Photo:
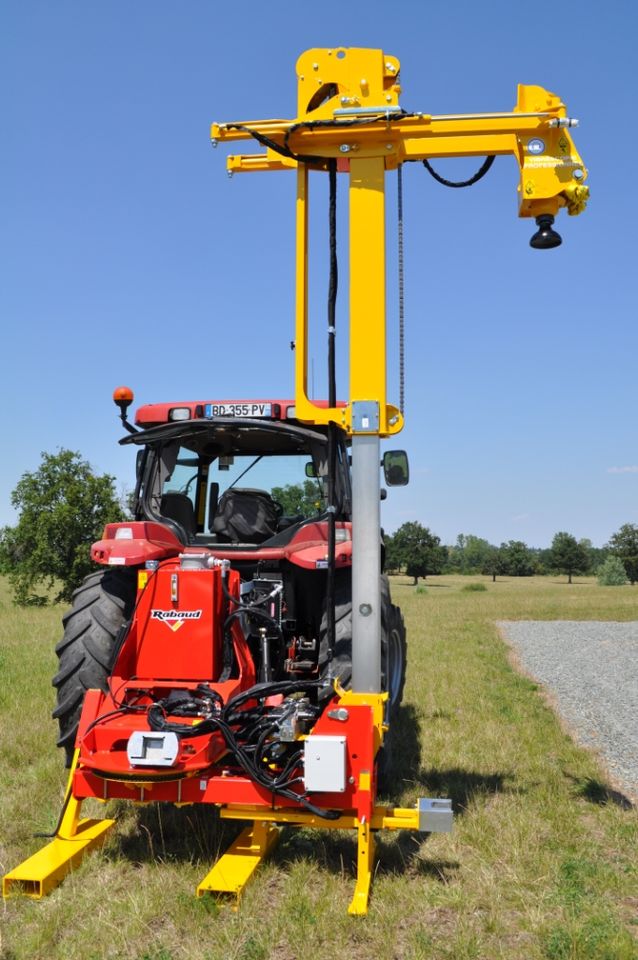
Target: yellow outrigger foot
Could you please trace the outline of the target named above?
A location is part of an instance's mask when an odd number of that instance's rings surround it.
[[[86,853],[102,844],[108,831],[116,824],[114,819],[80,819],[82,801],[72,796],[72,781],[78,758],[77,750],[71,768],[63,805],[63,813],[54,839],[46,846],[3,877],[2,893],[4,898],[16,895],[39,899],[50,893],[70,871],[78,867]]]
[[[310,812],[297,809],[266,810],[257,806],[241,805],[221,807],[220,814],[221,819],[253,820],[252,825],[244,830],[197,888],[197,896],[212,892],[232,898],[233,908],[237,907],[243,888],[278,840],[280,831],[275,824],[322,829],[357,830],[357,876],[354,894],[347,911],[352,915],[367,915],[374,867],[375,847],[375,832],[381,830],[411,830],[421,832],[449,832],[452,828],[451,800],[420,798],[414,808],[375,806],[370,820],[360,819],[353,813],[345,813],[336,819],[328,820]]]
[[[279,838],[280,830],[269,822],[256,820],[252,825],[244,829],[197,887],[197,896],[200,897],[207,893],[212,893],[230,899],[233,909],[237,909],[244,888],[261,862],[275,846]]]

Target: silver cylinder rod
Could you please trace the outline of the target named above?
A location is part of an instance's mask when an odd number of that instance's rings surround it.
[[[352,439],[352,482],[353,504],[352,516],[353,556],[352,583],[353,617],[352,662],[352,689],[358,693],[381,692],[381,630],[380,585],[381,542],[380,531],[380,442],[378,434],[354,435]]]

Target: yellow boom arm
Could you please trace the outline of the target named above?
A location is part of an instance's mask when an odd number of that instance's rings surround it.
[[[588,198],[587,173],[569,131],[578,122],[569,118],[560,98],[538,86],[519,85],[516,105],[512,112],[436,116],[418,112],[404,112],[400,106],[399,60],[378,50],[337,48],[307,50],[297,61],[298,113],[295,119],[212,124],[212,143],[255,139],[266,148],[264,153],[230,156],[227,162],[229,173],[297,168],[297,206],[296,405],[298,418],[313,423],[336,422],[352,433],[360,432],[352,404],[373,402],[379,405],[378,435],[385,436],[398,432],[403,424],[401,413],[386,400],[385,316],[385,172],[405,162],[445,157],[513,154],[520,167],[519,216],[541,218],[541,223],[550,224],[562,206],[572,215],[582,212]],[[337,158],[340,170],[350,174],[350,398],[346,408],[319,408],[308,399],[307,290],[308,170],[325,170],[329,159]]]

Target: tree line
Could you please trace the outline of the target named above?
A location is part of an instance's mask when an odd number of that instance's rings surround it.
[[[403,572],[417,580],[435,574],[476,574],[491,575],[494,582],[498,576],[521,577],[557,573],[566,575],[570,584],[574,575],[596,573],[601,583],[612,585],[623,583],[628,579],[632,585],[638,582],[638,525],[627,523],[618,530],[604,547],[596,549],[588,539],[577,540],[571,533],[563,531],[557,532],[548,548],[529,547],[523,541],[511,540],[497,546],[478,536],[470,534],[459,534],[454,545],[446,545],[429,529],[414,520],[403,524],[394,534],[384,535],[386,569],[391,572]]]

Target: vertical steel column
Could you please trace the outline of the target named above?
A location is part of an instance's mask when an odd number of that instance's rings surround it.
[[[381,692],[381,637],[380,592],[380,482],[379,474],[380,448],[379,435],[354,435],[352,439],[353,533],[353,559],[352,582],[353,614],[353,664],[352,689],[358,693]]]
[[[352,592],[353,598],[353,691],[363,693],[381,691],[380,535],[380,434],[386,425],[385,208],[385,163],[383,157],[350,158],[350,393],[352,424],[353,546]]]

